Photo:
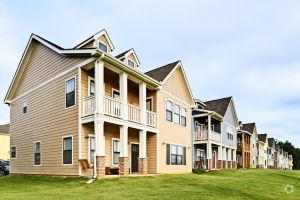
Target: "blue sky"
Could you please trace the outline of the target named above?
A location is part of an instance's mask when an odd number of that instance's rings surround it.
[[[118,1],[114,0],[106,1],[73,1],[62,0],[58,1],[45,1],[41,4],[36,1],[0,1],[0,96],[3,100],[31,33],[34,33],[65,48],[73,47],[95,33],[105,28],[110,36],[116,48],[112,54],[116,55],[133,47],[141,61],[140,70],[144,72],[177,60],[181,60],[190,83],[194,97],[205,101],[229,96],[233,96],[239,120],[257,123],[259,133],[268,133],[268,137],[274,137],[282,141],[289,140],[296,146],[300,147],[299,131],[300,115],[296,115],[300,112],[300,19],[300,1],[234,1],[230,0],[224,1],[207,0],[197,1],[144,1],[136,0]],[[0,124],[9,122],[9,109],[7,105],[0,104]]]

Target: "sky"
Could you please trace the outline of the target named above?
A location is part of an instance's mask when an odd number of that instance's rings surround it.
[[[300,148],[299,126],[300,122],[300,69],[300,5],[299,1],[258,0],[244,1],[235,0],[218,1],[214,0],[164,1],[155,1],[131,0],[121,1],[113,0],[107,1],[47,0],[42,2],[29,0],[25,1],[0,1],[0,96],[3,101],[31,33],[36,34],[64,48],[71,48],[103,29],[106,29],[115,47],[113,56],[134,47],[141,63],[139,70],[144,72],[181,59],[194,97],[206,101],[225,97],[233,96],[238,118],[244,123],[256,122],[259,133],[267,133],[269,137],[273,137],[281,141],[291,141],[296,147]],[[0,124],[9,123],[9,106],[0,103]]]

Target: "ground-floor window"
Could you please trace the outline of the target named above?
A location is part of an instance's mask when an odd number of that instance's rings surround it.
[[[11,158],[16,158],[16,146],[11,146]]]
[[[95,146],[95,137],[90,137],[90,150],[89,148],[90,154],[90,163],[93,164],[94,164],[94,160]]]
[[[113,140],[113,164],[119,164],[120,148],[120,141],[118,140]]]
[[[72,137],[64,137],[63,140],[63,164],[72,164]]]
[[[34,145],[34,165],[41,165],[41,142],[35,142]]]

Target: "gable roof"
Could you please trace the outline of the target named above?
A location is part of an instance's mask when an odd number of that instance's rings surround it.
[[[125,54],[129,52],[131,49],[128,50],[124,52],[119,54],[120,55],[114,56],[117,58],[123,58],[121,57],[125,56]]]
[[[265,143],[267,138],[267,134],[258,134],[258,138],[260,142],[261,141]]]
[[[204,104],[206,104],[205,108],[206,110],[210,110],[214,111],[223,117],[224,117],[230,102],[232,98],[233,97],[225,97],[227,98],[223,98],[209,101],[204,102]]]
[[[0,133],[10,134],[10,124],[6,124],[4,125],[0,125]]]
[[[242,130],[244,130],[252,134],[253,134],[254,129],[255,125],[255,123],[245,123],[247,124],[242,124]]]
[[[274,139],[275,138],[268,138],[268,145],[269,147],[273,147]]]
[[[160,82],[163,82],[166,78],[172,71],[180,62],[181,61],[175,61],[177,62],[170,63],[161,67],[154,69],[145,73],[147,75],[156,80]]]
[[[119,59],[122,59],[124,56],[124,58],[130,56],[128,55],[133,54],[134,58],[136,59],[137,63],[136,63],[138,67],[140,64],[140,62],[138,58],[136,53],[135,52],[133,48],[130,49],[116,56],[115,57]]]

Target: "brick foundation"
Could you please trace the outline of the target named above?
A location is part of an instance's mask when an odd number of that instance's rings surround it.
[[[232,169],[237,169],[236,161],[232,161]]]
[[[105,156],[96,156],[96,172],[97,178],[100,178],[105,176]]]
[[[232,169],[232,161],[227,161],[227,167],[228,169]]]
[[[223,161],[222,160],[218,160],[217,163],[217,169],[223,169]]]
[[[139,158],[138,161],[138,174],[143,175],[147,175],[148,171],[148,159],[146,158]]]
[[[222,162],[223,169],[227,169],[226,164],[226,162],[228,161],[224,160]]]
[[[207,159],[206,162],[206,169],[207,169],[211,170],[212,168],[212,160],[211,159]]]
[[[129,158],[127,157],[119,157],[119,175],[121,175],[125,176],[129,174]]]

